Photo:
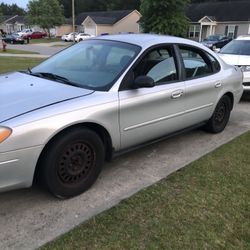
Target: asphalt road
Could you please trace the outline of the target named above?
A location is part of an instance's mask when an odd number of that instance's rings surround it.
[[[246,131],[250,130],[250,101],[241,102],[233,112],[229,123],[225,131],[219,134],[209,134],[201,130],[195,130],[146,147],[127,154],[117,158],[110,163],[106,164],[100,177],[91,189],[80,196],[67,200],[61,201],[54,198],[42,190],[35,188],[0,194],[0,249],[16,249],[23,250],[34,249],[64,233],[96,214],[101,212],[115,205],[124,199],[132,195],[142,188],[149,186],[209,152],[221,145],[231,140]]]
[[[8,48],[11,49],[22,50],[27,51],[36,52],[42,55],[47,55],[49,56],[54,54],[66,48],[65,45],[70,45],[64,42],[54,42],[56,43],[52,43],[34,44],[23,44],[25,45],[15,44],[16,45],[8,44],[7,46],[7,50]],[[60,46],[57,46],[58,45]],[[64,46],[61,46],[62,45]]]

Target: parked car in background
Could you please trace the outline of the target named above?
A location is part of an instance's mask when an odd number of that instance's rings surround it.
[[[70,42],[74,41],[74,35],[75,37],[79,34],[76,32],[72,33],[66,34],[61,37],[61,41],[62,40],[66,42]]]
[[[75,36],[75,41],[78,42],[82,41],[89,38],[93,37],[94,36],[84,33],[80,33]]]
[[[226,63],[240,67],[243,72],[243,77],[244,75],[243,82],[243,86],[244,90],[246,90],[250,91],[250,35],[245,35],[247,36],[240,36],[236,39],[232,41],[229,43],[219,51],[219,55]]]
[[[47,36],[47,33],[45,32],[36,31],[34,32],[30,33],[32,34],[23,35],[22,37],[25,39],[29,38],[30,39],[39,39],[43,38]]]
[[[24,29],[21,31],[16,33],[20,36],[24,36],[29,35],[34,31],[31,29]]]
[[[89,188],[97,179],[105,160],[111,159],[113,155],[166,136],[202,125],[212,133],[222,132],[228,123],[232,109],[239,101],[243,92],[242,81],[242,71],[238,68],[227,64],[211,50],[194,41],[170,36],[140,34],[102,36],[87,39],[56,54],[30,70],[0,75],[0,191],[32,186],[34,178],[38,178],[54,196],[67,198],[80,194]]]
[[[1,39],[7,43],[16,44],[24,44],[24,39],[20,36],[17,34],[13,34],[11,35],[7,35]]]
[[[211,49],[214,50],[217,48],[221,48],[231,41],[233,39],[228,37],[227,37],[224,35],[211,35],[209,36],[205,39],[202,41],[202,44]]]

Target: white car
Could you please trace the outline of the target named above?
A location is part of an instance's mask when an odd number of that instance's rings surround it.
[[[92,35],[84,33],[79,33],[79,34],[75,36],[75,41],[78,42],[82,41],[89,38],[94,37]]]
[[[69,33],[62,36],[61,39],[62,40],[66,42],[69,42],[74,40],[74,35],[75,37],[79,34],[76,32],[71,32],[73,33]]]
[[[219,52],[220,57],[228,64],[237,66],[241,68],[243,72],[243,89],[249,91],[250,91],[250,35],[246,36],[240,36],[236,39],[227,44],[226,46],[222,48]]]
[[[21,30],[22,31],[15,33],[22,37],[23,36],[30,35],[34,32],[33,31],[32,29],[25,29]]]

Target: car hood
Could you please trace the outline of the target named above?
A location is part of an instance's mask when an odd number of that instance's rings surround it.
[[[233,65],[237,65],[241,66],[246,65],[250,65],[250,56],[240,55],[224,54],[219,54],[221,53],[217,54],[228,64]]]
[[[94,92],[93,90],[89,90],[76,87],[68,85],[45,79],[40,78],[23,73],[15,73],[0,75],[0,122],[2,122],[29,112],[54,104],[88,95]]]

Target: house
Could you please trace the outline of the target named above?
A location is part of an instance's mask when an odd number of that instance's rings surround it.
[[[15,16],[4,16],[0,17],[0,29],[9,34],[13,33],[18,32],[26,28],[32,28],[33,30],[40,31],[41,29],[40,27],[35,25],[31,26],[29,25],[27,17],[25,16],[13,15]]]
[[[55,28],[51,29],[51,33],[57,37],[60,37],[65,34],[73,32],[72,22],[72,18],[67,18],[63,21],[65,22],[60,26],[56,26]]]
[[[187,11],[187,16],[190,20],[190,25],[188,33],[189,38],[197,41],[201,41],[210,35],[217,34],[223,34],[228,37],[235,38],[240,35],[250,34],[250,0],[245,1],[215,2],[210,2],[195,4],[190,5]]]
[[[84,32],[95,36],[108,33],[108,34],[123,33],[128,32],[135,33],[139,33],[139,24],[138,22],[142,15],[136,10],[123,10],[119,11],[106,11],[90,12],[86,12],[79,14],[76,18],[76,23],[78,32]]]
[[[20,16],[17,15],[13,16],[2,16],[0,20],[0,29],[7,33],[7,34],[11,34],[11,33],[19,31],[27,27],[27,21],[25,17],[24,16]]]

